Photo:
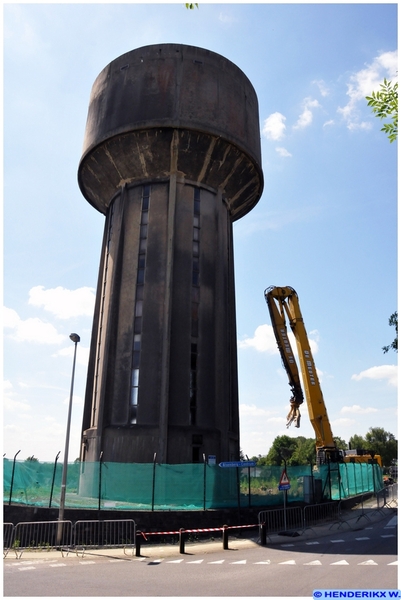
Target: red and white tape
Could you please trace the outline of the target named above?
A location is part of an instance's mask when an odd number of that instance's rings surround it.
[[[207,532],[222,531],[226,529],[254,528],[259,526],[256,524],[251,525],[243,525],[231,526],[212,528],[188,529],[184,529],[176,531],[151,532],[146,532],[138,531],[138,534],[142,535],[146,541],[147,536],[156,535],[178,535],[181,533],[200,533]]]

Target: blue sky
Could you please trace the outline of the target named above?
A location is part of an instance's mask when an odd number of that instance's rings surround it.
[[[137,47],[159,43],[180,43],[203,47],[225,56],[243,70],[254,86],[259,100],[264,193],[256,208],[234,225],[241,435],[241,449],[249,456],[267,453],[276,435],[315,437],[304,407],[300,429],[285,429],[290,391],[274,340],[263,291],[271,285],[290,286],[296,289],[313,349],[333,433],[348,441],[352,434],[365,435],[370,426],[381,427],[397,436],[397,354],[381,352],[395,335],[387,320],[397,307],[397,145],[389,142],[364,99],[385,78],[395,81],[397,69],[397,4],[200,4],[198,10],[187,11],[183,4],[9,4],[3,6],[4,52],[4,384],[4,454],[24,459],[32,454],[41,460],[52,460],[63,450],[74,345],[68,337],[72,331],[79,334],[69,460],[78,457],[94,298],[105,218],[86,202],[78,189],[77,176],[91,87],[98,73],[114,58]]]

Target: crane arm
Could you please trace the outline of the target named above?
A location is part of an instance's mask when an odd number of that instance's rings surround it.
[[[283,337],[283,321],[285,327],[285,318],[286,316],[296,340],[300,366],[310,421],[314,429],[316,437],[316,448],[332,455],[332,459],[336,460],[337,451],[315,365],[300,308],[297,294],[292,287],[271,287],[265,289],[265,298],[268,306],[277,343],[290,381],[290,385],[293,390],[293,382],[299,381],[298,367],[282,357],[294,355],[287,350],[286,346],[288,339],[285,328],[285,337]]]
[[[271,319],[272,325],[280,355],[285,369],[287,373],[291,390],[290,407],[290,411],[287,417],[287,428],[295,420],[295,427],[299,427],[300,419],[299,406],[303,403],[304,398],[300,380],[298,368],[288,336],[283,303],[279,302],[279,297],[275,290],[279,289],[273,287],[265,290],[265,297]]]

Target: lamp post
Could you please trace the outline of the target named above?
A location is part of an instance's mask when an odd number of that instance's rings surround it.
[[[71,418],[72,408],[73,392],[75,369],[77,346],[78,342],[80,342],[80,336],[73,332],[69,337],[75,343],[74,352],[73,365],[72,372],[70,393],[68,415],[67,420],[67,424],[64,455],[62,475],[60,502],[59,508],[58,521],[63,521],[64,517],[67,472],[68,466],[68,456],[70,432]],[[62,535],[62,525],[60,524],[58,528],[57,537],[57,543],[60,544]]]

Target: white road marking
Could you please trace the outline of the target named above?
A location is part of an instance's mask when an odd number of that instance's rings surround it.
[[[86,561],[80,561],[78,562],[82,565],[95,564],[97,563],[94,561],[90,561],[84,560]]]
[[[28,570],[35,570],[36,568],[37,567],[29,566],[27,567],[19,567],[18,571],[19,570],[21,571]]]
[[[321,566],[322,564],[319,560],[315,560],[307,563],[304,563],[305,567],[307,565],[314,566],[316,565]]]
[[[333,562],[335,563],[330,563],[330,565],[349,565],[349,563],[345,560],[340,560],[342,561]]]
[[[229,563],[232,564],[246,564],[247,561],[245,560],[239,560],[241,561],[236,561]]]
[[[358,537],[354,539],[356,539],[356,541],[370,540],[369,539],[371,538],[367,537]]]
[[[208,562],[208,564],[220,564],[224,563],[224,559],[222,560]]]
[[[53,567],[63,567],[68,566],[64,563],[58,563],[56,564],[51,564],[48,566]]]
[[[377,565],[379,564],[372,560],[368,560],[360,563],[357,564],[360,565]]]
[[[329,540],[333,543],[340,543],[345,541],[343,539],[339,539],[337,540]]]
[[[281,562],[278,564],[287,565],[294,565],[296,564],[295,560],[289,560],[287,561]]]
[[[187,561],[187,564],[200,564],[202,563],[204,559],[199,559],[201,560]]]
[[[165,562],[170,563],[176,564],[180,563],[185,559],[179,559],[175,560],[171,560]]]
[[[396,535],[394,534],[385,534],[380,536],[383,538],[387,538],[396,537]]]
[[[398,560],[395,561],[387,564],[389,565],[387,566],[391,566],[395,565],[393,566],[398,566]]]
[[[317,541],[309,541],[311,542],[306,542],[306,545],[317,545],[320,543]]]
[[[253,564],[271,564],[271,561],[269,560],[265,561],[260,561]]]

